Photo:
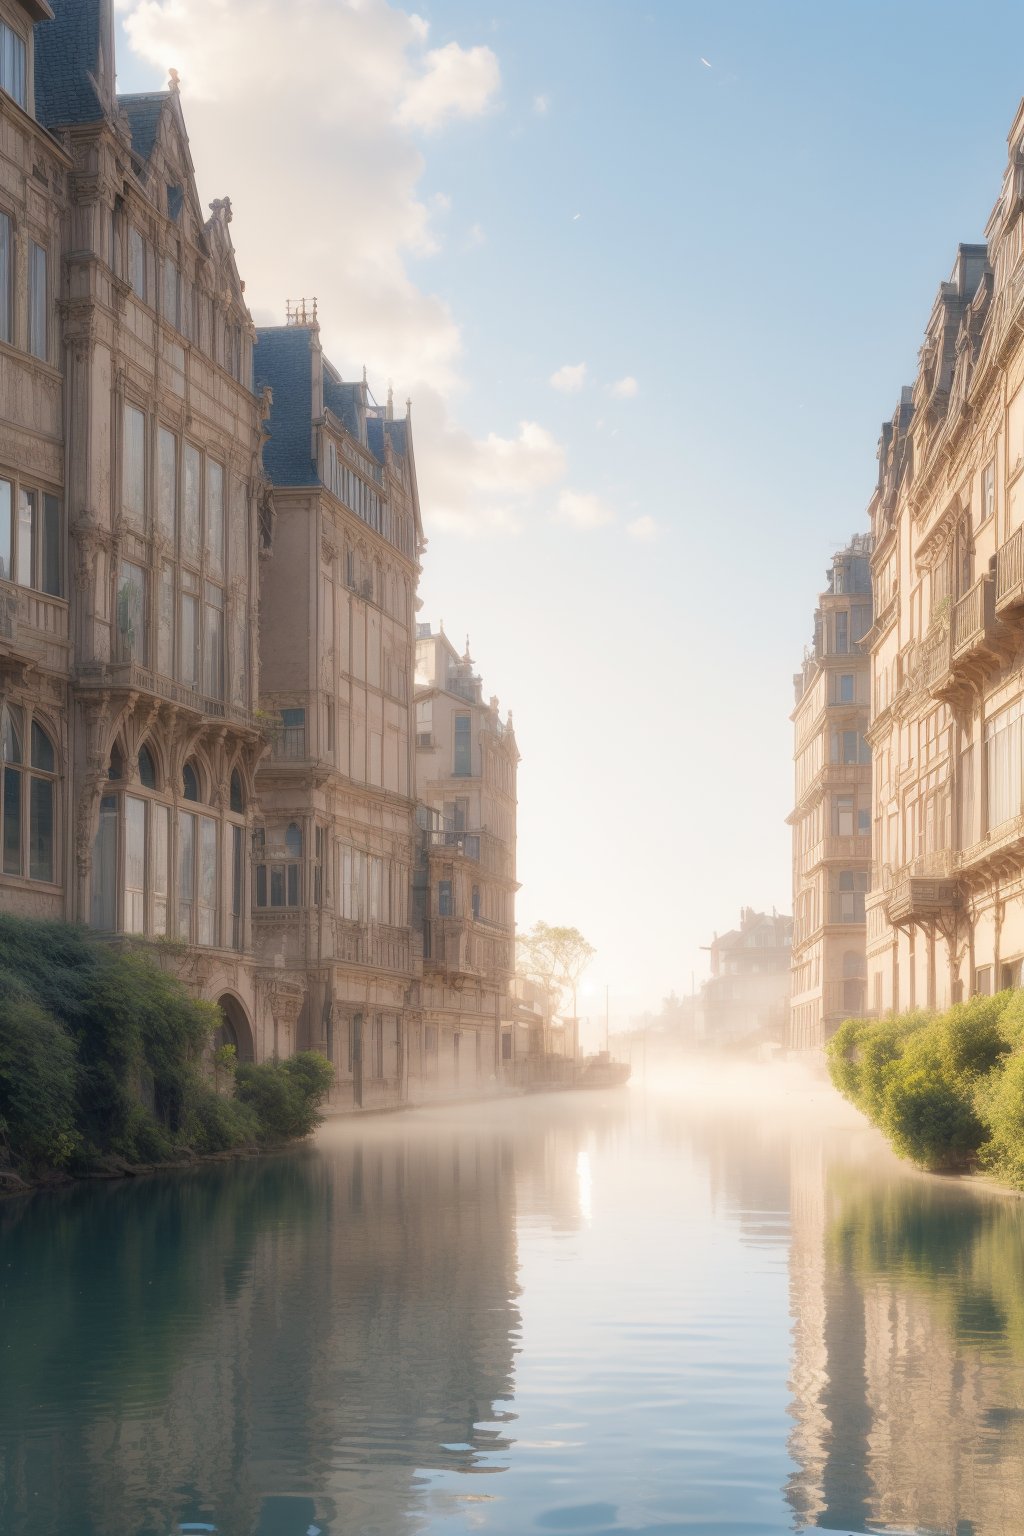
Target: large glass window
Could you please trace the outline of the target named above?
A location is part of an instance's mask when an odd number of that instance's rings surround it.
[[[224,690],[223,642],[223,591],[207,582],[205,588],[203,643],[203,688],[207,696],[213,699],[222,699]]]
[[[177,936],[186,942],[191,942],[195,884],[196,815],[179,810],[178,819],[178,880],[177,903]]]
[[[158,524],[160,532],[174,548],[176,541],[177,505],[177,439],[175,434],[162,427],[158,431]]]
[[[1022,804],[1022,706],[1018,702],[986,723],[985,733],[988,827],[994,828],[1020,813]]]
[[[470,775],[472,771],[472,720],[470,714],[460,714],[455,717],[454,752],[453,771],[455,775]]]
[[[0,341],[7,343],[12,342],[12,301],[13,295],[12,266],[12,229],[10,217],[5,213],[0,212]]]
[[[200,646],[200,621],[198,596],[182,591],[181,598],[180,648],[179,680],[194,688],[198,688],[199,680]]]
[[[46,250],[34,241],[29,242],[29,310],[28,339],[29,351],[39,359],[46,360],[48,356],[48,310],[49,306],[47,256]]]
[[[182,549],[183,558],[195,564],[199,563],[201,548],[201,499],[202,455],[192,444],[186,442],[184,446],[183,463],[184,482],[183,486]]]
[[[125,796],[125,897],[123,927],[126,933],[145,933],[146,851],[146,802],[134,796]]]
[[[146,589],[147,573],[143,568],[129,561],[121,560],[119,572],[116,612],[118,658],[122,661],[137,661],[143,665],[147,663],[146,626]]]
[[[224,549],[224,472],[222,466],[213,460],[207,460],[206,471],[206,545],[209,557],[209,568],[214,575],[219,576],[223,573]]]
[[[145,301],[147,296],[146,271],[146,243],[142,234],[136,227],[129,227],[129,280],[132,290],[140,300]]]
[[[300,826],[293,822],[288,825],[282,836],[279,830],[276,835],[276,851],[269,856],[265,834],[258,833],[256,843],[256,903],[258,907],[284,908],[300,906],[303,838]]]
[[[122,506],[126,520],[133,526],[140,529],[145,528],[146,498],[146,419],[144,412],[131,404],[126,404],[124,410],[124,428],[122,490]]]
[[[98,826],[93,851],[91,882],[91,925],[102,931],[112,932],[116,929],[117,883],[117,841],[118,797],[106,796],[101,800]]]
[[[217,825],[215,819],[205,816],[199,816],[199,827],[197,885],[198,899],[198,944],[206,946],[216,946],[218,937],[217,932]]]
[[[26,105],[26,44],[22,37],[6,23],[0,21],[0,87],[18,103],[23,109]]]
[[[166,677],[175,676],[174,659],[174,570],[170,564],[161,566],[157,628],[157,670]]]

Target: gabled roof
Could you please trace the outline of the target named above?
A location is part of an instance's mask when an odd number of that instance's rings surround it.
[[[39,23],[35,32],[35,101],[37,118],[46,128],[99,121],[105,116],[96,80],[100,49],[102,0],[51,0],[55,20]]]
[[[133,152],[143,161],[148,160],[154,148],[164,107],[170,98],[170,91],[117,96],[117,103],[127,116],[131,132]]]
[[[264,467],[273,484],[283,487],[317,485],[319,481],[311,451],[312,413],[311,330],[301,326],[258,328],[254,359],[254,388],[257,394],[268,384],[274,396],[267,427],[269,438],[264,447]]]

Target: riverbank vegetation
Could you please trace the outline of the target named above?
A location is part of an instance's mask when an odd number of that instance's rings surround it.
[[[124,1164],[128,1168],[288,1142],[311,1132],[331,1083],[331,1067],[323,1056],[309,1051],[282,1063],[235,1064],[232,1048],[212,1049],[221,1018],[217,1005],[195,999],[143,949],[109,947],[81,928],[0,915],[0,1162],[30,1181],[62,1170],[73,1175]]]
[[[848,1019],[826,1048],[828,1065],[834,1085],[886,1135],[898,1154],[932,1171],[982,1171],[1024,1190],[1024,991],[1006,991],[991,997],[978,997],[939,1013],[914,1012],[877,1019]]]

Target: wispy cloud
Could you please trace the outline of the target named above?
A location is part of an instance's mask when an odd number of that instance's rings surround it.
[[[421,74],[409,82],[398,105],[397,118],[399,122],[432,132],[454,118],[470,118],[480,116],[491,104],[500,87],[500,69],[496,55],[486,45],[465,49],[453,41],[426,54]]]
[[[658,537],[660,530],[659,526],[652,516],[644,514],[626,524],[625,531],[634,540],[647,543],[652,542]]]
[[[467,247],[470,249],[476,249],[482,246],[486,243],[487,237],[485,231],[479,223],[474,223],[467,232]]]
[[[579,392],[584,386],[587,370],[587,366],[584,361],[574,365],[566,364],[557,369],[550,377],[549,382],[552,388],[566,394]]]
[[[606,525],[614,520],[614,510],[596,494],[565,489],[560,493],[557,506],[557,514],[560,519],[583,531],[589,530]]]
[[[638,381],[632,375],[627,375],[617,381],[610,386],[609,393],[612,397],[622,399],[635,397],[638,393],[639,389]]]
[[[535,113],[542,116],[547,114],[550,104],[548,96],[544,94],[538,94],[534,96],[532,105]]]

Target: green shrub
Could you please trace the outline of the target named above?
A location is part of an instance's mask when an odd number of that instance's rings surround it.
[[[236,1092],[240,1101],[253,1109],[259,1120],[261,1140],[268,1143],[307,1136],[320,1121],[318,1110],[329,1090],[333,1075],[330,1063],[318,1052],[305,1052],[283,1062],[270,1062],[260,1065],[242,1064],[236,1070]]]
[[[213,1053],[214,1087],[209,1083],[210,1041],[222,1018],[216,1005],[192,998],[178,980],[155,963],[149,948],[114,949],[83,928],[0,916],[0,1153],[30,1173],[113,1152],[133,1164],[167,1161],[187,1147],[203,1154],[306,1136],[320,1120],[317,1112],[333,1081],[331,1065],[318,1053],[305,1053],[279,1065],[236,1069],[232,1048]]]
[[[76,1093],[76,1057],[74,1043],[63,1029],[41,1007],[12,986],[0,1000],[0,1145],[22,1168],[63,1167],[77,1151],[79,1139],[75,1123]]]

